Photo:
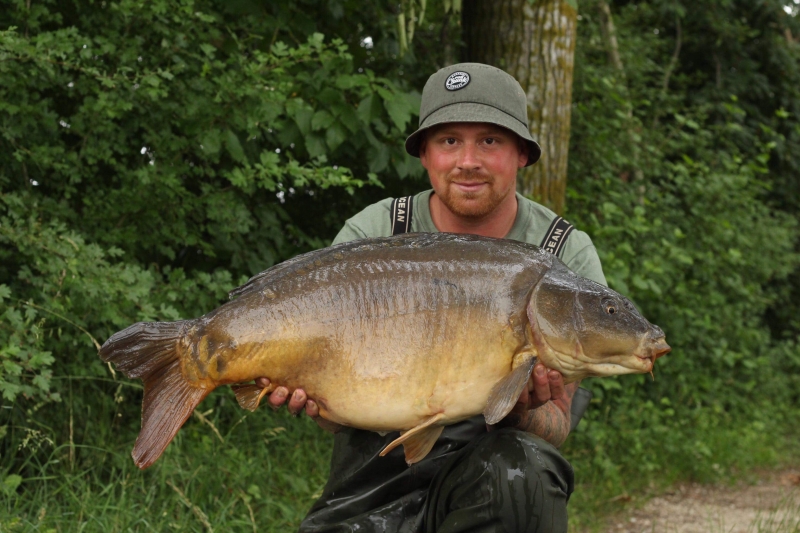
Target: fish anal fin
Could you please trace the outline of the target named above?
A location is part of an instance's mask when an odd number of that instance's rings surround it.
[[[232,385],[231,387],[236,397],[237,401],[242,408],[251,411],[255,411],[259,406],[260,402],[266,394],[270,394],[275,388],[271,383],[268,387],[262,388],[254,384],[247,384],[245,385]]]
[[[513,408],[527,384],[534,366],[537,362],[537,358],[534,352],[521,352],[515,355],[512,365],[512,371],[494,385],[491,391],[485,408],[483,412],[487,424],[493,425],[503,419]]]
[[[404,432],[381,451],[379,455],[384,456],[399,445],[403,444],[405,452],[406,460],[409,465],[419,461],[425,457],[429,452],[442,432],[443,426],[434,425],[445,417],[444,413],[439,413],[432,416],[417,426],[409,430]]]
[[[406,462],[410,465],[420,461],[430,452],[443,430],[445,426],[429,426],[406,440],[403,444]]]
[[[141,469],[147,468],[157,460],[200,402],[210,393],[213,387],[203,388],[192,385],[182,374],[179,361],[175,360],[144,378],[144,392],[142,412],[142,427],[133,449],[132,456],[137,466]]]

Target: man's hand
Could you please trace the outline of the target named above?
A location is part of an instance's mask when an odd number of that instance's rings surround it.
[[[268,404],[275,411],[285,404],[292,415],[297,416],[305,409],[306,414],[312,418],[322,429],[335,433],[341,428],[341,425],[331,422],[320,417],[319,412],[319,408],[315,401],[308,398],[303,389],[295,389],[291,396],[287,387],[279,386],[268,396]],[[270,384],[270,380],[265,377],[260,377],[255,380],[255,384],[261,388],[267,388]]]
[[[554,370],[548,370],[543,364],[539,363],[534,368],[528,383],[528,387],[521,393],[518,403],[526,407],[526,410],[535,409],[545,404],[549,401],[563,400],[565,393],[565,387],[562,374]]]
[[[516,405],[508,415],[497,426],[506,427],[512,426],[537,435],[558,447],[563,443],[569,433],[571,400],[577,387],[577,383],[565,386],[560,372],[553,370],[548,370],[543,364],[537,363],[534,368],[526,388],[521,394]]]

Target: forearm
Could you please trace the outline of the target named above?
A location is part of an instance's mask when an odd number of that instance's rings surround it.
[[[570,412],[573,397],[579,386],[579,381],[565,386],[564,395],[560,398],[552,400],[537,408],[528,410],[522,417],[521,423],[517,427],[542,438],[554,446],[559,447],[563,444],[570,432],[571,420]]]
[[[560,447],[566,439],[570,430],[570,418],[569,411],[565,412],[554,402],[551,401],[538,408],[530,410],[523,417],[521,424],[517,426],[527,432],[537,435],[551,444],[556,447]]]

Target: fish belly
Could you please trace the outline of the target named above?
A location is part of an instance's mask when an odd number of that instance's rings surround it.
[[[301,388],[320,405],[322,416],[335,422],[359,428],[382,431],[412,428],[435,414],[444,413],[443,423],[455,422],[482,412],[493,385],[510,372],[512,358],[524,343],[525,306],[529,289],[540,272],[507,265],[499,254],[467,261],[457,248],[451,252],[421,253],[419,258],[390,260],[393,250],[380,249],[380,257],[363,257],[358,260],[317,261],[288,277],[272,281],[265,278],[238,299],[216,310],[196,335],[211,339],[195,343],[216,347],[188,355],[188,373],[223,384],[249,381],[261,375],[289,389]]]

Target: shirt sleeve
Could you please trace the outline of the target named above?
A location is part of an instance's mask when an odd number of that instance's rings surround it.
[[[607,282],[603,272],[601,263],[595,247],[592,242],[590,237],[584,232],[575,230],[568,238],[562,259],[567,266],[576,273],[603,285],[607,287]]]
[[[350,218],[342,228],[331,243],[333,245],[347,242],[364,238],[366,238],[366,236]]]
[[[392,198],[388,198],[369,206],[351,218],[346,221],[344,226],[333,240],[332,244],[338,244],[364,238],[386,237],[391,235],[391,226],[390,213]]]

